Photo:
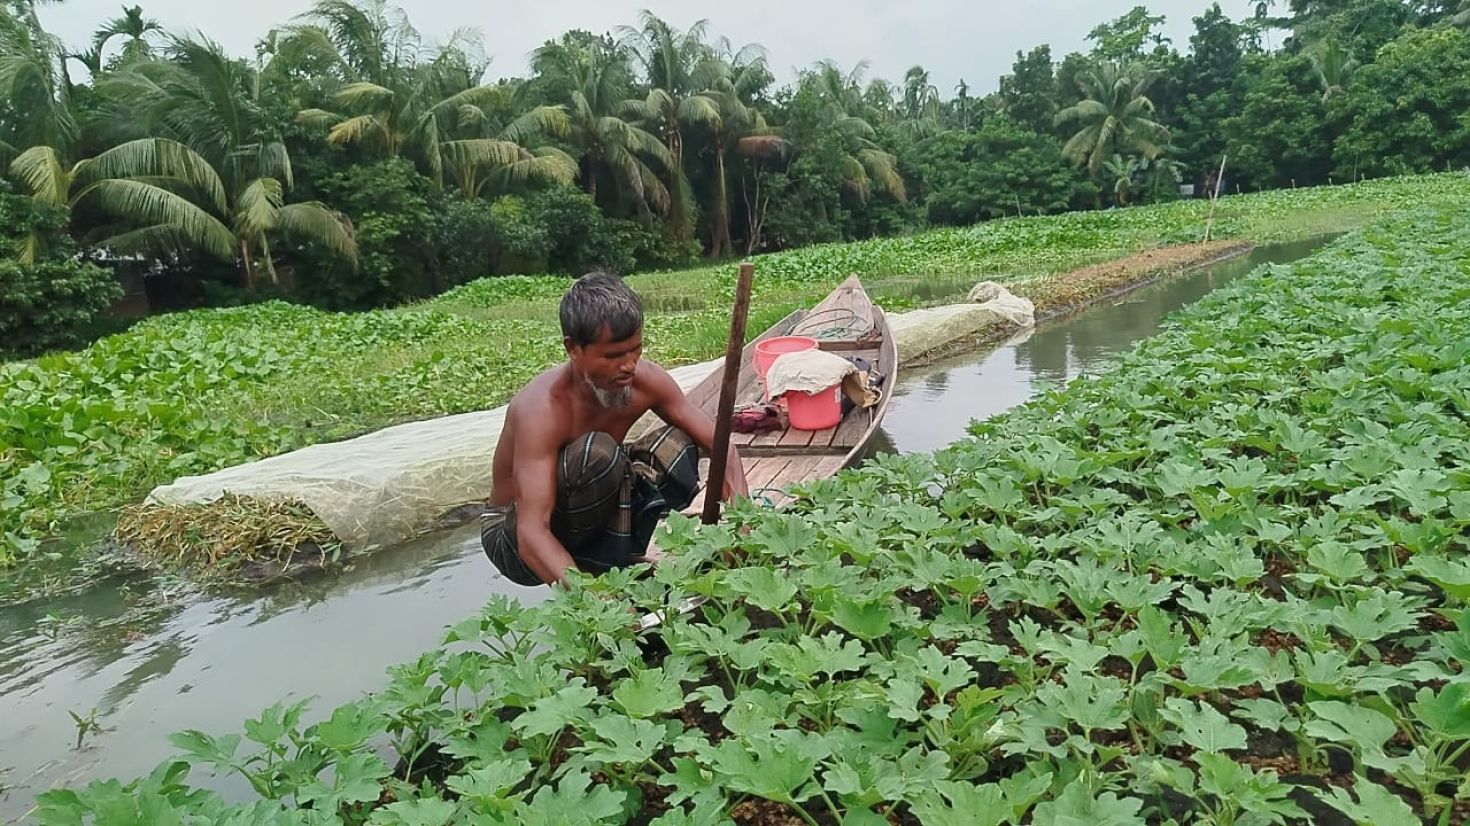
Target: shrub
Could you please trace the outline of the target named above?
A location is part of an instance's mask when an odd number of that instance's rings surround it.
[[[926,140],[917,150],[919,168],[926,183],[928,216],[936,224],[963,225],[1015,214],[1020,210],[1030,215],[1065,210],[1072,192],[1072,173],[1061,159],[1059,143],[1053,138],[1029,131],[1004,118],[993,118],[978,132],[947,132]]]
[[[310,303],[328,309],[358,309],[391,305],[431,295],[450,285],[437,285],[432,236],[435,223],[430,183],[405,160],[395,159],[372,164],[354,166],[319,183],[324,201],[352,218],[358,246],[358,264],[356,268],[321,251],[302,250],[302,274],[295,279],[297,294]]]
[[[526,199],[526,217],[528,221],[545,229],[548,235],[544,272],[577,274],[601,267],[620,273],[630,272],[636,267],[635,242],[616,222],[606,218],[588,195],[571,187],[557,187],[533,194]]]
[[[32,265],[23,265],[13,260],[0,260],[0,351],[1,355],[30,356],[52,349],[75,347],[86,343],[91,337],[90,332],[103,313],[124,294],[111,270],[80,260],[43,261]]]
[[[75,257],[75,246],[64,231],[69,216],[65,210],[41,207],[30,199],[13,193],[7,185],[0,181],[0,354],[22,356],[86,343],[102,314],[124,294],[113,272]],[[42,257],[35,264],[22,264],[20,254],[33,240]]]

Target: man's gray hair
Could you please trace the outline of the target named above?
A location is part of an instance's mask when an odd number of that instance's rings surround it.
[[[563,334],[575,346],[585,346],[597,342],[602,328],[606,326],[613,341],[621,341],[630,337],[643,327],[643,312],[640,297],[616,274],[599,271],[586,274],[578,279],[563,297],[560,307],[560,321]]]

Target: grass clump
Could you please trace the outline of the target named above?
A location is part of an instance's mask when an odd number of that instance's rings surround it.
[[[178,505],[141,504],[124,508],[117,523],[116,538],[148,566],[171,571],[185,570],[205,581],[272,579],[306,570],[322,568],[338,557],[342,547],[330,530],[305,504],[297,500],[267,499],[227,494],[212,503]]]

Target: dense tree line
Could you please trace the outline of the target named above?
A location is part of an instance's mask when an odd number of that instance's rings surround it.
[[[115,289],[100,262],[146,270],[156,281],[195,287],[193,301],[218,302],[279,294],[341,309],[394,304],[488,274],[643,268],[1023,214],[1039,214],[1180,197],[1181,186],[1261,189],[1457,167],[1470,161],[1470,0],[1252,0],[1235,20],[1217,4],[1201,12],[1187,45],[1160,35],[1163,19],[1140,7],[1091,31],[1088,50],[1056,58],[1046,44],[1022,53],[991,95],[974,95],[965,81],[946,94],[916,65],[895,83],[823,60],[778,85],[758,44],[736,46],[697,23],[684,31],[649,13],[609,34],[572,30],[536,49],[524,76],[490,80],[479,35],[466,30],[429,49],[401,10],[381,0],[320,0],[304,15],[273,30],[249,57],[230,55],[205,37],[178,35],[134,6],[103,24],[79,51],[44,31],[31,0],[0,0],[0,164],[8,174],[0,201],[0,325],[21,349],[56,345],[59,318],[88,318]],[[84,293],[86,306],[52,307]]]

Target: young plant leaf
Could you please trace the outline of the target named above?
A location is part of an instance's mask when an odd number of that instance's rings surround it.
[[[1139,814],[1143,802],[1132,798],[1119,798],[1114,792],[1107,792],[1095,797],[1085,783],[1074,782],[1067,785],[1061,794],[1053,800],[1040,803],[1035,807],[1031,821],[1034,826],[1123,826],[1144,826],[1148,822]]]
[[[1166,702],[1163,716],[1177,727],[1180,740],[1203,753],[1217,753],[1229,749],[1244,749],[1246,745],[1245,730],[1229,721],[1224,715],[1207,703],[1199,703],[1171,696]]]
[[[1411,807],[1401,798],[1380,786],[1359,776],[1355,782],[1352,794],[1343,788],[1333,787],[1328,794],[1318,794],[1321,799],[1348,817],[1359,826],[1419,826],[1422,822]]]
[[[612,692],[612,698],[616,707],[634,718],[648,718],[683,707],[683,692],[677,680],[670,676],[660,667],[637,672],[633,677],[620,681]]]

